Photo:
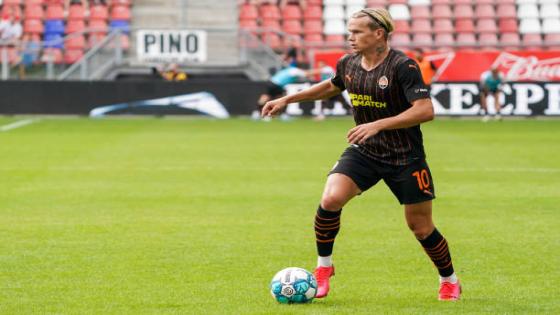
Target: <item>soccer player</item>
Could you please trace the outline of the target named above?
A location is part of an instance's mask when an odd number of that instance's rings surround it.
[[[496,120],[501,120],[500,110],[501,112],[500,95],[501,87],[504,81],[502,74],[494,67],[489,70],[482,73],[480,81],[480,101],[484,116],[483,117],[483,121],[487,122],[490,118],[487,107],[487,100],[488,96],[492,95],[494,99],[495,111],[496,112],[495,117]]]
[[[315,270],[318,286],[317,298],[325,297],[329,291],[329,281],[335,270],[332,261],[332,254],[335,238],[340,228],[342,207],[354,197],[367,190],[383,179],[400,203],[404,205],[404,213],[408,226],[438,270],[440,277],[439,300],[459,300],[461,288],[454,270],[447,242],[441,233],[436,229],[432,220],[432,201],[435,197],[434,186],[429,167],[426,163],[420,124],[433,119],[434,115],[432,103],[417,64],[403,53],[388,47],[388,37],[395,27],[390,14],[383,8],[368,8],[354,13],[348,23],[349,41],[353,53],[343,56],[338,62],[335,76],[298,93],[267,102],[262,111],[263,117],[277,114],[290,103],[328,98],[346,89],[350,94],[356,126],[347,132],[347,139],[350,144],[329,174],[315,218],[315,230],[318,253],[318,266]]]

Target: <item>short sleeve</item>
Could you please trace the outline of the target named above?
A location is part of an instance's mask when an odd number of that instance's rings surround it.
[[[346,56],[342,58],[337,62],[336,71],[335,75],[332,77],[331,82],[342,91],[346,89],[344,81],[344,72]]]
[[[398,81],[404,92],[407,101],[411,103],[416,100],[426,98],[430,98],[429,90],[423,81],[421,73],[417,63],[413,59],[409,59],[398,66],[397,75]]]

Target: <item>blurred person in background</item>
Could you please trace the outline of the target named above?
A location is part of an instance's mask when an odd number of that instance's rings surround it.
[[[414,57],[420,69],[422,76],[423,81],[428,88],[430,88],[435,74],[437,70],[437,68],[433,62],[428,60],[425,56],[423,50],[419,48],[414,50]]]
[[[481,74],[480,83],[480,100],[483,117],[482,120],[485,122],[490,120],[487,103],[488,97],[492,96],[494,101],[495,113],[494,119],[501,120],[501,110],[500,97],[502,86],[504,82],[503,76],[496,67],[494,67],[486,71]]]
[[[325,119],[325,115],[324,114],[323,109],[329,105],[332,105],[329,107],[334,107],[335,102],[339,102],[345,107],[352,111],[352,107],[348,103],[341,93],[322,101],[320,110],[319,114],[315,118],[315,120],[321,121]],[[327,64],[323,61],[318,61],[317,65],[318,67],[317,71],[319,72],[320,78],[320,82],[330,79],[335,76],[336,72],[334,68]]]
[[[22,35],[23,31],[22,25],[19,17],[12,14],[8,17],[8,22],[4,27],[0,36],[1,41],[8,44],[12,45],[16,44]]]
[[[160,69],[160,73],[161,77],[166,81],[177,82],[187,81],[188,77],[187,73],[179,70],[179,66],[175,63],[171,63],[165,67],[161,70]]]
[[[294,65],[288,65],[288,66],[276,72],[270,79],[267,84],[267,91],[259,97],[256,110],[252,113],[252,118],[256,120],[260,119],[263,107],[268,101],[285,95],[286,93],[285,87],[290,84],[306,81],[308,79],[308,75],[311,75],[316,72],[303,70]],[[283,119],[287,119],[288,117],[284,112],[281,117]],[[263,120],[269,121],[271,117],[263,117]]]
[[[22,38],[19,48],[19,65],[18,63],[19,71],[19,79],[25,79],[26,73],[26,69],[30,67],[38,60],[41,47],[39,42],[32,40],[31,34],[25,33]]]
[[[326,297],[330,288],[329,282],[335,271],[332,259],[333,246],[341,225],[341,210],[350,200],[368,190],[382,180],[387,184],[397,199],[404,207],[404,215],[408,226],[438,271],[440,286],[438,294],[438,300],[454,301],[460,299],[461,287],[454,269],[447,241],[435,226],[432,217],[432,201],[435,197],[434,184],[426,158],[420,124],[434,119],[434,111],[429,91],[424,83],[417,63],[402,52],[389,48],[389,37],[394,28],[394,23],[388,11],[382,8],[367,8],[354,13],[348,23],[348,41],[353,52],[342,57],[337,63],[336,74],[333,78],[314,85],[300,92],[267,102],[262,109],[263,118],[279,113],[290,103],[328,98],[347,90],[352,101],[355,127],[350,129],[346,136],[349,146],[329,173],[320,203],[316,211],[314,223],[318,256],[317,267],[314,272],[318,285],[316,298]],[[362,266],[362,272],[372,272]]]

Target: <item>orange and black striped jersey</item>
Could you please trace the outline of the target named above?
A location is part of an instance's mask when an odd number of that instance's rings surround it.
[[[340,89],[348,91],[352,105],[354,119],[357,125],[371,122],[384,118],[398,115],[411,107],[413,101],[424,98],[429,98],[429,91],[424,83],[417,63],[400,51],[391,49],[382,63],[370,71],[366,71],[361,65],[361,55],[357,54],[344,55],[338,62],[335,76],[330,81]],[[382,131],[367,140],[365,145],[359,145],[360,151],[371,158],[392,165],[406,165],[415,160],[425,157],[422,134],[419,125],[407,128]]]

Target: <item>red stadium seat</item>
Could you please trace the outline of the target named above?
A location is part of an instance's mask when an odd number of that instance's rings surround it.
[[[346,41],[346,39],[344,35],[326,35],[325,38],[325,42],[331,43],[344,44]]]
[[[451,9],[449,5],[437,4],[439,5],[433,5],[432,8],[432,17],[435,18],[452,18],[452,13]]]
[[[496,17],[496,13],[494,9],[494,6],[489,4],[480,4],[475,7],[475,16],[478,18],[494,18]]]
[[[303,33],[303,29],[300,21],[298,20],[284,20],[283,23],[283,31],[288,34],[296,35],[300,35]]]
[[[444,4],[448,5],[452,3],[452,0],[433,0],[431,1],[432,5],[435,5]]]
[[[497,33],[498,30],[495,19],[478,19],[476,25],[476,29],[477,33]]]
[[[303,15],[304,21],[309,20],[313,20],[318,19],[318,20],[322,19],[323,14],[321,6],[308,6],[306,10],[305,9]]]
[[[261,6],[259,12],[260,10],[260,15],[263,20],[280,20],[281,17],[279,8],[275,5],[266,4]]]
[[[46,14],[45,19],[50,20],[61,20],[65,18],[64,11],[64,9],[62,5],[48,5],[46,9]]]
[[[498,40],[497,35],[494,33],[483,33],[479,35],[478,43],[481,45],[483,49],[496,49],[499,43]]]
[[[102,20],[91,20],[89,23],[88,27],[93,34],[97,34],[101,33],[102,34],[106,34],[108,29],[107,22]]]
[[[410,33],[410,26],[408,21],[406,20],[395,20],[394,23],[395,28],[394,32],[397,33]]]
[[[466,32],[474,32],[474,25],[473,20],[469,19],[457,19],[455,23],[455,28],[456,32],[460,33],[461,32],[465,33]]]
[[[21,0],[4,0],[2,3],[2,5],[7,6],[17,6],[21,5]]]
[[[42,20],[44,17],[44,11],[41,5],[33,4],[32,4],[25,7],[24,14],[25,19],[33,19]]]
[[[431,18],[431,15],[429,6],[411,6],[411,8],[410,12],[412,20],[420,18],[423,19],[427,19]]]
[[[455,32],[454,31],[453,22],[449,19],[435,19],[434,22],[433,31],[436,33],[446,33],[446,34]]]
[[[271,48],[276,49],[280,48],[282,45],[282,43],[280,38],[278,34],[272,33],[264,33],[266,34],[262,34],[261,40],[266,44],[271,47]]]
[[[269,31],[281,32],[281,28],[279,20],[263,20],[261,26]]]
[[[323,30],[322,20],[304,20],[304,25],[303,30],[305,34],[322,34]]]
[[[91,7],[90,8],[90,15],[89,19],[92,20],[107,20],[108,18],[108,10],[107,6],[101,5],[95,5]]]
[[[502,4],[504,3],[497,5],[496,16],[499,18],[517,18],[517,14],[515,4]]]
[[[282,18],[285,20],[301,20],[302,16],[301,8],[297,5],[286,5],[282,10]]]
[[[538,50],[542,48],[543,43],[542,38],[540,34],[524,34],[522,37],[522,43],[525,48],[525,49],[534,50]]]
[[[43,53],[41,59],[41,61],[47,63],[49,60],[56,64],[61,64],[63,61],[63,54],[61,49],[55,48],[45,48],[44,50],[43,48]]]
[[[323,44],[323,36],[320,34],[308,34],[304,35],[304,40],[306,43],[313,44]]]
[[[68,64],[72,64],[78,61],[82,58],[84,53],[83,50],[79,49],[67,49],[64,53],[64,63]]]
[[[77,32],[83,32],[85,29],[85,21],[81,20],[69,20],[67,23],[65,30],[65,34],[69,34]]]
[[[132,0],[111,0],[109,4],[110,4],[110,6],[120,5],[124,5],[130,7],[132,4]]]
[[[117,5],[119,6],[113,6],[111,9],[110,16],[111,20],[122,20],[129,21],[131,18],[131,12],[129,7],[121,5]]]
[[[367,6],[370,7],[380,7],[385,6],[389,4],[389,1],[387,0],[367,0]]]
[[[253,30],[258,28],[258,26],[256,20],[252,19],[249,19],[245,20],[240,20],[239,23],[240,28],[249,30]]]
[[[477,41],[475,36],[474,33],[458,33],[457,36],[456,41],[457,45],[461,46],[462,47],[466,47],[471,48],[477,45]]]
[[[79,5],[75,4],[77,5],[72,5],[69,7],[68,14],[68,20],[83,20],[85,17],[85,8],[81,5]]]
[[[430,34],[422,33],[414,33],[412,38],[412,42],[416,47],[420,47],[426,49],[430,49],[433,44],[433,40],[431,35]]]
[[[474,13],[471,5],[459,4],[460,5],[455,5],[453,12],[456,19],[460,19],[464,18],[465,19],[474,17]]]
[[[38,19],[28,19],[24,20],[23,30],[25,33],[38,34],[42,34],[44,31],[44,27],[42,21]]]
[[[439,49],[449,49],[453,48],[454,40],[454,36],[450,33],[438,33],[440,34],[435,34],[434,39],[434,45]]]
[[[388,0],[388,3],[391,4],[407,4],[408,0]]]
[[[411,25],[411,30],[412,28],[414,34],[419,33],[432,33],[432,27],[430,21],[431,20],[423,19],[413,19]]]
[[[519,35],[518,33],[503,33],[500,37],[500,42],[504,47],[506,49],[516,49],[518,48],[520,44],[520,40]]]
[[[21,20],[22,12],[22,10],[20,6],[8,5],[3,5],[1,11],[2,16],[8,15],[12,15],[17,18],[18,16]]]
[[[124,34],[122,34],[120,38],[120,45],[121,49],[126,50],[128,50],[130,47],[130,40],[128,35]]]
[[[86,45],[86,41],[84,36],[82,35],[77,36],[73,35],[75,36],[68,36],[70,37],[65,40],[65,48],[68,49],[77,49],[81,50],[85,49]]]
[[[322,6],[323,4],[323,0],[307,0],[307,5],[310,6]]]
[[[45,1],[43,0],[24,0],[24,4],[25,6],[34,5],[44,5],[45,3]]]
[[[556,33],[558,34],[545,34],[544,37],[544,41],[546,44],[546,48],[550,50],[560,50],[560,33]]]
[[[505,19],[500,19],[498,23],[498,28],[500,33],[505,33],[512,32],[517,33],[518,31],[517,19],[515,18],[503,18]]]
[[[472,0],[455,0],[452,2],[456,5],[462,5],[466,4],[470,5],[472,2]]]
[[[391,46],[394,46],[400,48],[405,48],[409,46],[410,46],[411,42],[410,36],[408,34],[402,33],[396,33],[391,35],[390,40]]]
[[[249,20],[251,19],[256,20],[258,17],[258,9],[254,6],[250,4],[244,4],[240,7],[240,11],[239,16],[240,20]]]

